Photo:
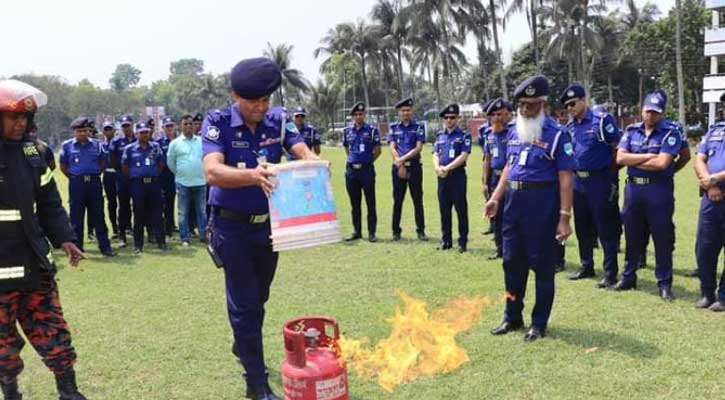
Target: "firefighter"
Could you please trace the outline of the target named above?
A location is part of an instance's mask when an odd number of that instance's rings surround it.
[[[60,305],[57,285],[54,276],[56,269],[52,259],[49,243],[67,253],[71,265],[76,266],[84,256],[74,243],[76,236],[65,211],[51,171],[42,156],[47,149],[28,135],[36,109],[47,102],[47,96],[31,86],[15,80],[0,80],[0,386],[5,400],[18,400],[23,398],[18,389],[17,377],[25,366],[19,354],[26,342],[17,330],[17,322],[46,365],[55,375],[60,400],[86,400],[77,388],[73,366],[77,356],[71,342],[71,336]]]

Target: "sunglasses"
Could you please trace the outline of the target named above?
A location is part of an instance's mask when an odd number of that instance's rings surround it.
[[[445,115],[444,120],[454,120],[458,118],[455,116],[446,116]]]
[[[294,118],[305,118],[305,115],[295,115]]]

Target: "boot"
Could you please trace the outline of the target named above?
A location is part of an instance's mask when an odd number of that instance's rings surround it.
[[[75,373],[73,369],[68,369],[64,374],[55,376],[56,380],[56,384],[59,395],[59,400],[87,400],[86,397],[79,392],[77,387]]]
[[[273,392],[268,383],[266,385],[254,388],[247,386],[246,397],[252,400],[283,400]]]
[[[18,387],[17,378],[13,378],[7,382],[0,382],[0,386],[2,390],[4,400],[22,400],[22,394],[19,392]]]

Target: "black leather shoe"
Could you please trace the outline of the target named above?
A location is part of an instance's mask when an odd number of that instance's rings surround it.
[[[490,331],[491,335],[503,335],[508,333],[514,331],[522,329],[524,325],[523,321],[508,321],[504,320],[501,324]]]
[[[493,253],[487,257],[487,260],[494,260],[502,258],[502,256],[499,252],[495,252]]]
[[[459,245],[457,248],[458,253],[465,253],[467,250],[467,245]]]
[[[693,269],[691,270],[687,270],[683,275],[686,277],[697,277],[699,276],[698,271],[697,269]]]
[[[101,253],[104,257],[110,258],[115,257],[115,253],[113,251],[109,250]]]
[[[401,239],[401,234],[399,233],[393,233],[392,240],[395,241],[400,241]]]
[[[449,250],[452,248],[452,244],[448,243],[445,243],[441,242],[437,248],[437,250],[441,250],[446,251],[444,250]]]
[[[695,303],[695,307],[699,309],[704,309],[709,308],[712,304],[716,302],[714,296],[710,295],[704,295]]]
[[[165,243],[161,243],[163,244],[159,244],[158,247],[161,251],[168,251],[169,249],[168,245]]]
[[[6,382],[0,382],[0,387],[2,390],[4,400],[22,400],[22,394],[19,392],[17,380],[14,378]]]
[[[532,342],[537,340],[546,336],[545,329],[542,329],[535,326],[532,326],[529,330],[524,336],[524,341],[528,342]]]
[[[554,270],[556,274],[557,273],[565,271],[565,263],[561,262],[560,263],[556,263],[554,266]]]
[[[637,288],[636,280],[635,282],[627,282],[623,280],[620,280],[614,285],[613,290],[618,291],[622,291],[633,290]]]
[[[417,235],[419,241],[427,241],[429,240],[425,233],[423,232],[419,232]]]
[[[615,285],[617,283],[615,279],[606,277],[601,280],[601,281],[597,283],[596,287],[600,289],[612,289]]]
[[[721,312],[725,311],[725,301],[721,300],[719,300],[708,307],[709,310],[716,312]]]
[[[135,255],[139,255],[144,251],[140,248],[136,247],[135,249],[134,247],[133,254]]]
[[[594,277],[596,276],[594,271],[593,270],[593,269],[584,268],[580,268],[579,270],[569,275],[568,278],[570,280],[578,280],[587,278]]]
[[[666,286],[659,288],[659,294],[660,296],[664,301],[671,302],[674,300],[674,294],[673,294],[671,286]]]
[[[348,242],[358,240],[362,238],[362,236],[361,234],[356,232],[357,233],[354,233],[350,236],[344,239]]]
[[[268,384],[267,385],[255,388],[248,387],[246,393],[246,398],[253,400],[283,400],[273,392]]]
[[[368,239],[370,243],[374,243],[378,241],[375,234],[369,234],[369,235]]]

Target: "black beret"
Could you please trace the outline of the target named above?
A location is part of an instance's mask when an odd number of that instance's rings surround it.
[[[203,121],[204,118],[202,114],[201,113],[197,113],[193,118],[192,120],[195,121]]]
[[[495,100],[496,99],[489,99],[481,103],[481,109],[483,112],[485,114],[488,107],[491,103],[491,102]]]
[[[548,96],[549,92],[549,84],[547,78],[541,75],[537,75],[526,79],[518,85],[514,92],[514,99],[527,98],[539,98]]]
[[[76,129],[91,128],[90,120],[89,118],[84,116],[80,116],[72,121],[70,125],[71,130],[72,129]]]
[[[460,114],[460,106],[455,103],[447,105],[444,109],[443,108],[439,114],[440,117],[442,118],[446,116],[451,114],[456,115],[456,116]]]
[[[240,61],[234,66],[231,72],[230,78],[233,91],[239,96],[246,99],[258,99],[270,95],[278,89],[282,81],[282,76],[279,68],[275,62],[267,58],[253,58]]]
[[[585,89],[582,85],[578,84],[572,84],[564,90],[561,94],[559,99],[562,104],[566,104],[572,100],[577,99],[585,99],[586,95]]]
[[[354,105],[353,106],[350,111],[350,114],[352,114],[356,112],[365,112],[366,110],[366,106],[364,102],[359,102]]]
[[[404,107],[412,107],[413,105],[413,99],[409,97],[401,100],[397,102],[394,106],[397,109]]]
[[[505,109],[512,111],[513,109],[512,105],[507,101],[501,98],[497,98],[490,101],[485,111],[487,115],[500,110]]]

